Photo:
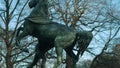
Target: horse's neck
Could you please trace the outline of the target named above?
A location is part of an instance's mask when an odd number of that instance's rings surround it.
[[[47,1],[40,0],[36,6],[34,8],[30,14],[31,17],[37,16],[41,16],[44,17],[48,16],[48,11],[47,13],[48,7],[49,6],[45,6]]]

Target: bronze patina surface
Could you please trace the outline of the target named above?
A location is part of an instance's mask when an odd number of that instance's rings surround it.
[[[49,20],[48,6],[48,0],[31,0],[29,3],[29,5],[31,8],[34,7],[32,11],[28,17],[26,19],[34,23],[45,24],[47,24],[51,22],[50,18]]]

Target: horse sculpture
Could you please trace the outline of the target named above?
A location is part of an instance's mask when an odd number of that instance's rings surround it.
[[[47,24],[43,24],[35,23],[31,21],[27,20],[25,20],[23,24],[24,24],[24,27],[20,27],[17,33],[16,40],[16,45],[20,47],[20,40],[26,36],[28,35],[36,37],[38,40],[38,45],[37,43],[36,48],[35,52],[36,50],[35,56],[32,63],[30,64],[29,65],[27,68],[33,68],[34,65],[36,65],[39,59],[44,59],[45,53],[52,48],[55,47],[55,49],[57,56],[57,62],[54,66],[54,68],[57,68],[60,64],[62,61],[62,53],[64,49],[66,52],[72,59],[75,63],[77,62],[79,58],[79,54],[81,54],[82,55],[84,51],[85,51],[89,44],[92,39],[93,36],[91,32],[87,31],[75,31],[72,29],[66,26],[55,22],[51,22]],[[74,55],[73,49],[77,42],[78,44],[79,50],[76,56],[75,53]],[[23,32],[19,34],[19,31],[22,30]]]
[[[43,24],[47,24],[51,22],[50,18],[49,20],[48,6],[48,0],[31,0],[29,3],[29,7],[31,8],[35,7],[34,8],[31,12],[30,14],[26,19],[35,23]]]
[[[75,62],[78,61],[78,56],[73,53],[73,51],[72,51],[76,43],[78,43],[78,46],[80,49],[79,48],[81,56],[89,44],[92,38],[92,33],[87,31],[80,31],[78,32],[71,29],[65,26],[54,22],[53,24],[51,21],[51,24],[42,25],[33,23],[29,21],[26,20],[24,23],[24,26],[23,31],[18,37],[17,35],[16,42],[18,43],[16,43],[19,47],[20,45],[19,41],[24,37],[28,35],[34,36],[34,37],[38,38],[38,43],[37,48],[38,48],[34,59],[32,64],[28,67],[31,68],[39,61],[37,60],[43,58],[43,57],[47,51],[54,47],[55,47],[57,56],[58,57],[57,60],[57,66],[56,64],[55,68],[62,62],[62,54],[63,48],[69,56],[72,57]]]

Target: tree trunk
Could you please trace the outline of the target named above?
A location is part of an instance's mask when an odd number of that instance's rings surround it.
[[[13,68],[13,64],[11,58],[11,52],[12,48],[11,47],[7,47],[7,51],[6,58],[6,68]]]

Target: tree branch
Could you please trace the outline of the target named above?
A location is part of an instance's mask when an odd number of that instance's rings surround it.
[[[17,23],[15,27],[14,32],[11,34],[14,36],[12,36],[9,44],[11,44],[15,36],[16,31],[19,23],[19,20],[23,11],[29,0],[27,0],[23,6],[23,8],[22,8],[20,13],[19,14],[17,19]]]
[[[28,56],[21,59],[22,60],[14,61],[13,64],[21,62],[26,59],[33,55],[34,53],[33,51],[32,53],[28,55]]]

